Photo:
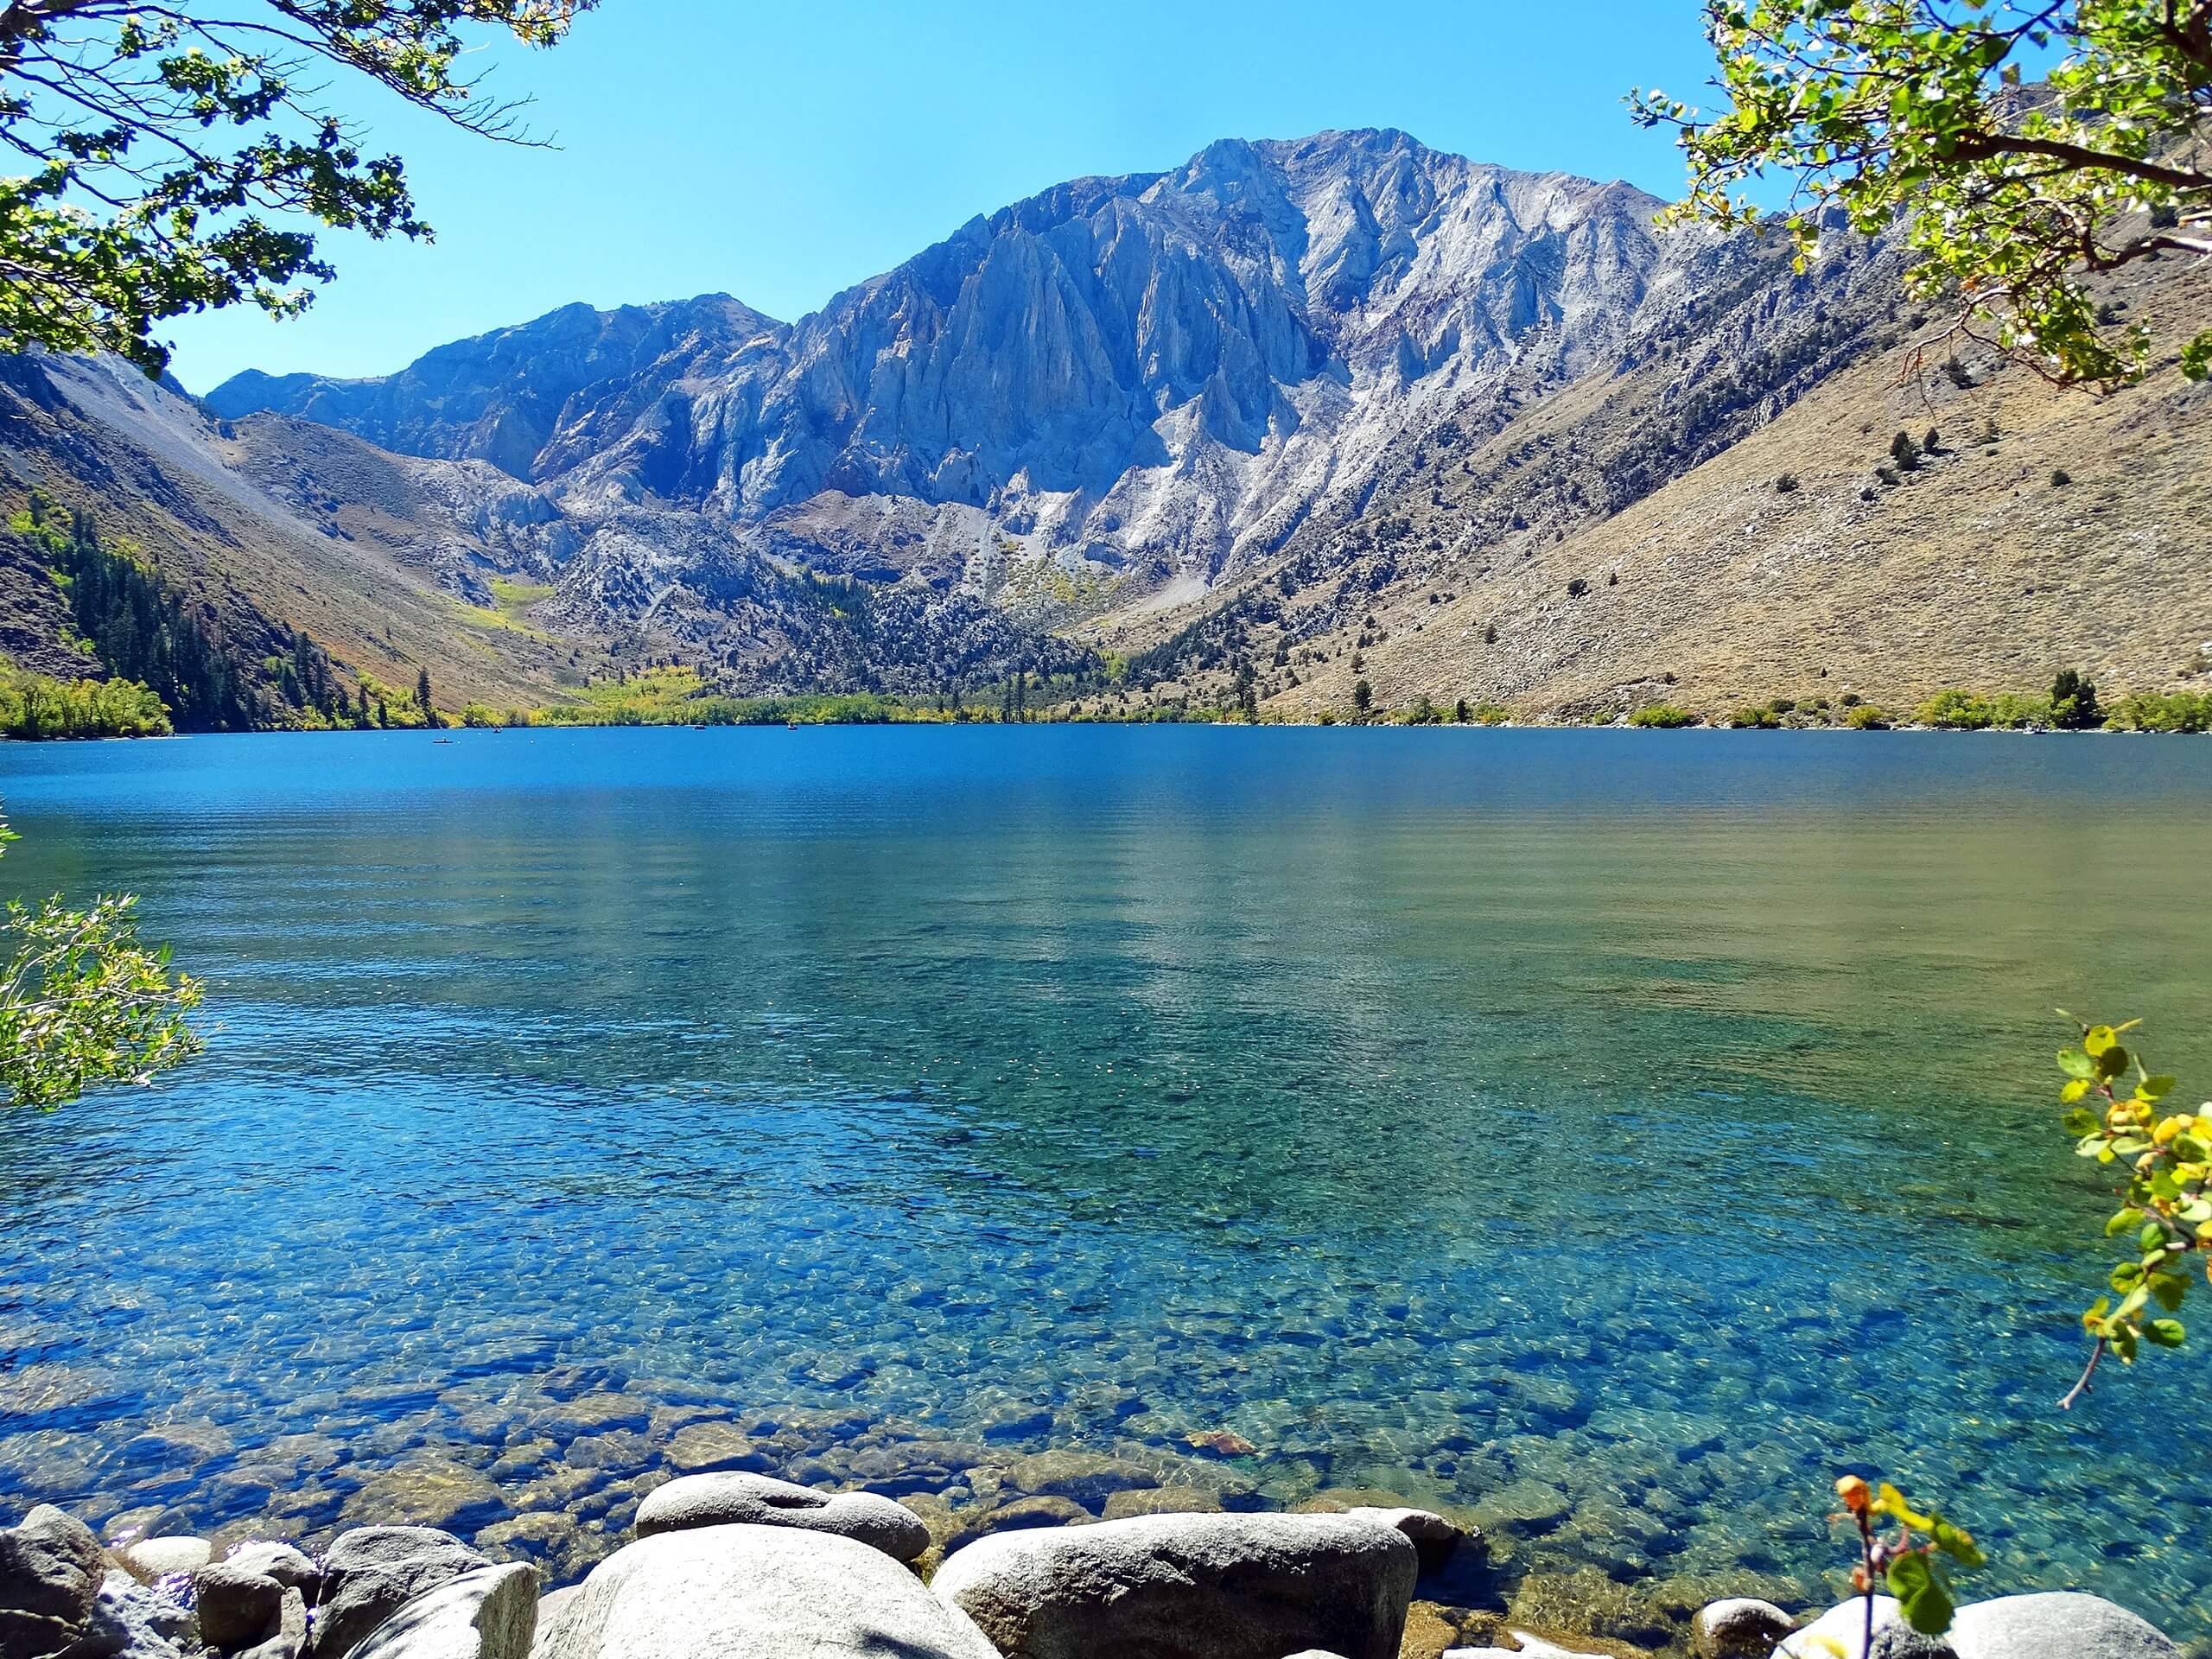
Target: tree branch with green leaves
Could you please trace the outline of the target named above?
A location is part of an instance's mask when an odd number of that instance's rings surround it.
[[[11,901],[0,927],[15,940],[13,954],[0,970],[0,1087],[10,1103],[51,1109],[100,1084],[149,1082],[156,1073],[180,1064],[200,1050],[186,1018],[202,999],[201,984],[186,975],[171,977],[168,949],[143,946],[137,934],[134,896],[102,895],[88,911],[70,911],[56,895],[35,908]],[[0,847],[17,838],[0,820]]]
[[[2147,330],[2101,308],[2088,280],[2156,257],[2212,255],[2212,153],[2203,140],[2212,110],[2212,0],[1706,0],[1706,32],[1717,54],[1721,109],[1712,114],[1657,90],[1633,92],[1630,106],[1641,124],[1673,130],[1689,162],[1690,190],[1668,218],[1737,228],[1770,221],[1745,188],[1774,175],[1793,186],[1780,221],[1797,243],[1801,268],[1817,253],[1824,209],[1835,206],[1866,236],[1899,229],[1918,257],[1906,280],[1917,295],[1953,305],[1953,327],[2059,382],[2117,387],[2148,372],[2155,343]],[[2181,345],[2180,365],[2193,378],[2212,372],[2212,328]]]
[[[2060,1403],[2069,1410],[2086,1394],[2101,1362],[2108,1353],[2127,1365],[2144,1346],[2177,1347],[2186,1339],[2186,1328],[2178,1318],[2190,1283],[2189,1261],[2198,1253],[2207,1254],[2206,1277],[2212,1281],[2212,1102],[2196,1111],[2166,1112],[2163,1103],[2177,1085],[2172,1077],[2153,1073],[2119,1040],[2139,1021],[2114,1026],[2079,1022],[2081,1043],[2059,1052],[2066,1128],[2080,1157],[2128,1171],[2122,1205],[2107,1223],[2106,1236],[2129,1240],[2128,1255],[2109,1275],[2110,1295],[2101,1296],[2084,1313],[2082,1322],[2094,1345],[2082,1376]]]
[[[368,154],[360,129],[325,105],[320,76],[332,70],[353,73],[469,131],[502,142],[537,143],[520,120],[526,100],[497,99],[462,64],[474,36],[503,32],[529,47],[551,47],[596,0],[0,0],[0,350],[112,351],[158,375],[168,356],[153,332],[163,321],[206,309],[250,302],[279,317],[297,314],[334,273],[305,225],[429,240],[400,157]]]

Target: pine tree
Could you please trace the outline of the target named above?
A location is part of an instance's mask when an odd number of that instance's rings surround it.
[[[416,699],[425,722],[436,724],[433,702],[431,683],[427,666],[420,666],[418,674]]]

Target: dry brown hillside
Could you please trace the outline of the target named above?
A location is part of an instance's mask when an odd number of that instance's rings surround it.
[[[1839,374],[1726,451],[1614,517],[1552,538],[1534,533],[1374,595],[1359,617],[1298,645],[1265,709],[1289,719],[1351,710],[1354,682],[1363,673],[1378,707],[1494,701],[1530,716],[1620,713],[1662,699],[1713,715],[1777,695],[1853,691],[1885,707],[1909,708],[1944,685],[1992,691],[2046,689],[2056,668],[2079,666],[2110,691],[2169,689],[2197,674],[2212,633],[2212,385],[2187,383],[2170,359],[2140,385],[2109,397],[2052,387],[2026,370],[1964,353],[1964,386],[1922,355],[1921,335]],[[2165,270],[2115,292],[2169,339],[2212,316],[2212,273]],[[1898,430],[1922,439],[1935,428],[1940,449],[1892,486],[1875,475]],[[1414,500],[1414,541],[1449,540],[1465,503]]]
[[[3,528],[35,484],[65,506],[92,509],[104,535],[131,540],[173,585],[192,594],[238,639],[257,639],[271,625],[305,632],[346,670],[411,695],[418,667],[428,667],[440,705],[535,706],[556,701],[606,661],[595,639],[556,639],[527,620],[524,605],[548,590],[524,582],[476,582],[478,603],[456,595],[440,569],[456,561],[484,564],[499,556],[462,504],[441,500],[430,491],[442,465],[398,461],[349,435],[299,423],[278,437],[297,460],[286,474],[305,481],[275,489],[249,443],[225,436],[182,400],[109,365],[51,358],[11,359],[0,382],[0,613],[10,634],[0,645],[24,665],[67,672],[71,660],[54,652],[60,609],[47,572]]]

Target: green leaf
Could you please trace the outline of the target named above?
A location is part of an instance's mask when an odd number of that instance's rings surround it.
[[[2151,1293],[2163,1308],[2170,1313],[2177,1311],[2182,1305],[2186,1294],[2187,1281],[2177,1275],[2161,1273],[2153,1275],[2148,1283]]]
[[[1888,1587],[1899,1602],[1901,1611],[1908,1624],[1916,1630],[1926,1635],[1942,1635],[1949,1630],[1955,1607],[1948,1589],[1925,1556],[1913,1552],[1900,1556],[1891,1564],[1886,1574]]]
[[[2088,1079],[2077,1077],[2068,1082],[2062,1089],[2060,1098],[2063,1103],[2071,1104],[2082,1099],[2088,1091],[2090,1085]],[[2094,1115],[2084,1112],[2069,1114],[2066,1122],[2070,1125],[2076,1116],[2088,1117],[2093,1127],[2096,1121]],[[2078,1134],[2088,1131],[2072,1131]]]
[[[2114,1046],[2118,1037],[2112,1026],[2101,1024],[2089,1028],[2084,1034],[2082,1046],[2088,1054],[2094,1058],[2102,1055]]]
[[[2136,1226],[2142,1223],[2145,1212],[2139,1208],[2129,1206],[2120,1211],[2107,1221],[2105,1236],[2111,1237]]]
[[[2135,1092],[2139,1098],[2154,1102],[2165,1096],[2177,1086],[2177,1079],[2171,1076],[2160,1074],[2148,1077],[2139,1082]]]
[[[2107,1081],[2117,1077],[2124,1072],[2128,1064],[2129,1058],[2126,1048],[2115,1044],[2093,1057],[2093,1064],[2098,1077]]]
[[[2095,1114],[2085,1109],[2077,1108],[2063,1116],[2063,1125],[2067,1133],[2077,1138],[2097,1133],[2101,1126],[2101,1122]],[[2069,1084],[2070,1090],[2077,1085]]]
[[[2179,1319],[2163,1319],[2151,1321],[2144,1329],[2145,1338],[2159,1347],[2174,1348],[2182,1345],[2186,1337],[2185,1326]]]
[[[2095,1068],[2089,1056],[2079,1048],[2070,1048],[2060,1052],[2057,1056],[2057,1063],[2061,1070],[2069,1077],[2087,1082],[2095,1076]]]
[[[1976,1567],[1985,1565],[1985,1555],[1969,1533],[1936,1516],[1930,1529],[1931,1537],[1939,1548],[1965,1567]]]

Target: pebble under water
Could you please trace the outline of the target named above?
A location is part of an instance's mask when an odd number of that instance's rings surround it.
[[[2083,1409],[2054,1409],[2083,1357],[2075,1315],[2104,1276],[2106,1193],[2057,1129],[2055,1005],[2146,1021],[2147,1050],[2195,1098],[2212,1094],[2212,742],[2107,737],[1035,728],[487,733],[220,738],[0,751],[10,893],[139,891],[147,929],[208,984],[206,1056],[156,1085],[10,1119],[0,1146],[0,1497],[61,1503],[103,1525],[316,1538],[362,1521],[430,1519],[570,1577],[614,1544],[671,1452],[978,1509],[1027,1491],[1103,1503],[1155,1483],[1249,1508],[1377,1490],[1469,1513],[1486,1529],[1497,1604],[1653,1642],[1670,1634],[1657,1603],[1749,1591],[1823,1605],[1842,1589],[1828,1489],[1841,1470],[1879,1471],[1946,1503],[1991,1550],[1976,1592],[2073,1586],[2113,1597],[2190,1643],[2212,1641],[2212,1461],[2160,1449],[2169,1423],[2201,1447],[2212,1338],[2103,1375]]]

